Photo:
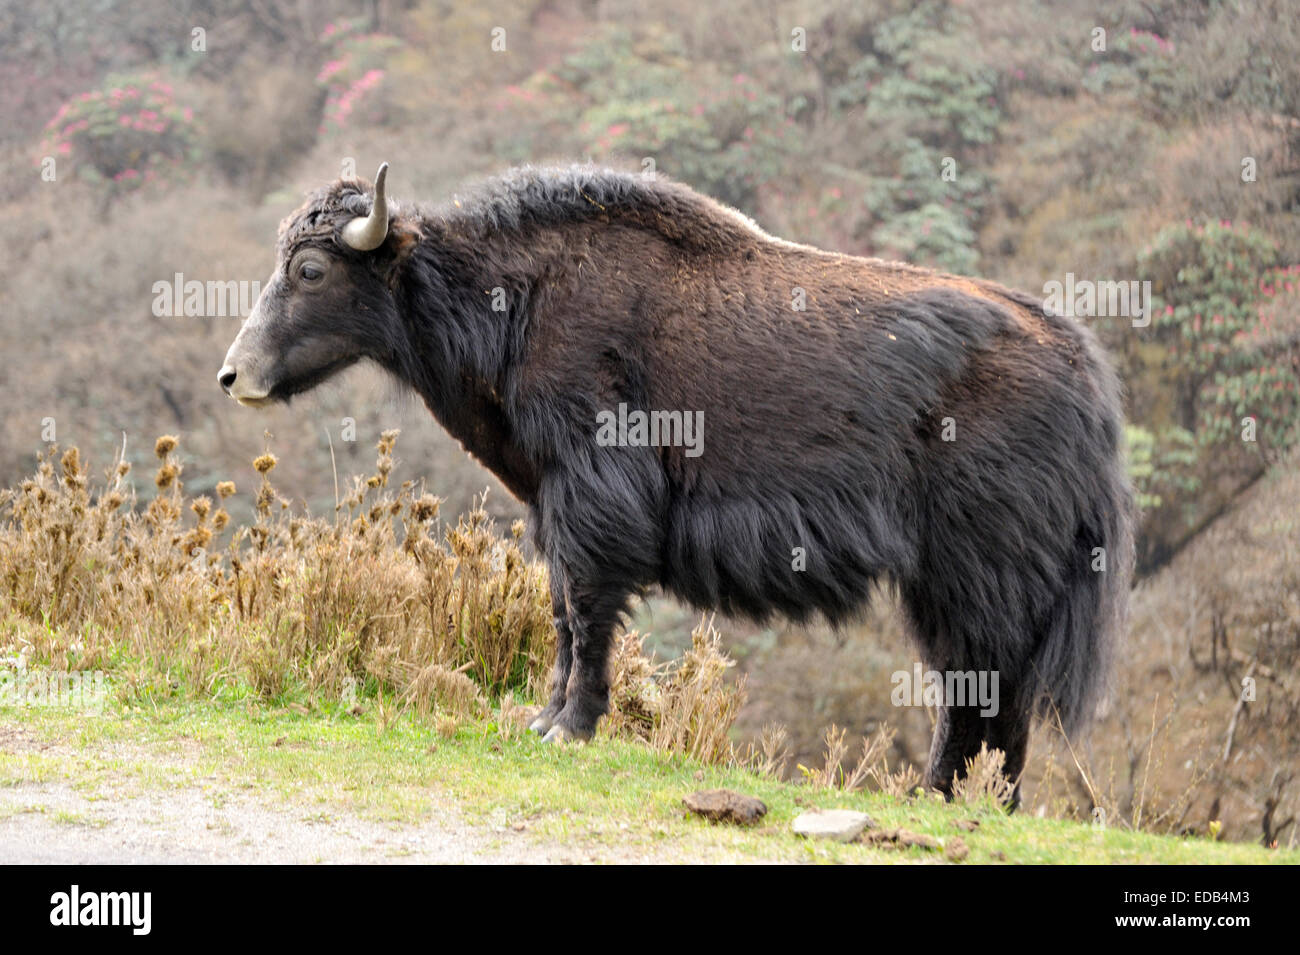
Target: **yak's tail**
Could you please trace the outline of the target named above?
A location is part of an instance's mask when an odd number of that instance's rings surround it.
[[[1066,734],[1074,735],[1100,714],[1108,698],[1117,648],[1126,628],[1128,603],[1135,558],[1134,529],[1136,517],[1133,493],[1126,472],[1117,436],[1114,460],[1094,478],[1095,497],[1076,528],[1073,552],[1060,595],[1051,609],[1030,665],[1033,709],[1053,723],[1059,720]]]

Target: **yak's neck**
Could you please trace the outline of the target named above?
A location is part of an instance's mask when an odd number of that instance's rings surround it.
[[[503,482],[510,492],[525,503],[534,503],[538,487],[538,467],[520,440],[509,405],[513,370],[521,356],[536,276],[530,272],[530,256],[516,244],[496,243],[493,238],[466,240],[440,222],[425,223],[424,235],[402,266],[397,282],[399,303],[407,338],[401,354],[391,356],[391,370],[418,392],[443,427]]]
[[[440,416],[463,405],[467,390],[495,392],[504,388],[511,368],[520,350],[527,321],[527,311],[535,277],[520,269],[528,261],[526,256],[499,254],[494,238],[469,239],[440,219],[423,222],[424,235],[403,265],[398,284],[400,305],[409,340],[407,353],[398,357],[394,371],[421,395],[434,413]]]

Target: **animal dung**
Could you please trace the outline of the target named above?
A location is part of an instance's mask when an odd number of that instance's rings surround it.
[[[726,789],[714,789],[694,792],[683,798],[683,803],[690,812],[714,822],[722,822],[743,825],[752,825],[767,814],[768,808],[761,800]]]

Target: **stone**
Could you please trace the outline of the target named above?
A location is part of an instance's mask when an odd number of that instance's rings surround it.
[[[875,824],[866,813],[841,809],[819,810],[815,809],[802,812],[793,822],[792,827],[795,834],[809,838],[831,839],[841,842],[849,842],[856,838],[863,830]]]
[[[768,808],[761,800],[726,789],[714,789],[695,792],[683,798],[683,803],[690,812],[715,822],[724,822],[745,825],[753,825],[767,813]]]

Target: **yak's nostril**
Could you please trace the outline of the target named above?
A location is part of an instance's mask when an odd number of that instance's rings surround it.
[[[224,391],[229,395],[230,389],[236,380],[237,374],[235,370],[227,366],[220,371],[218,378],[220,384]]]

